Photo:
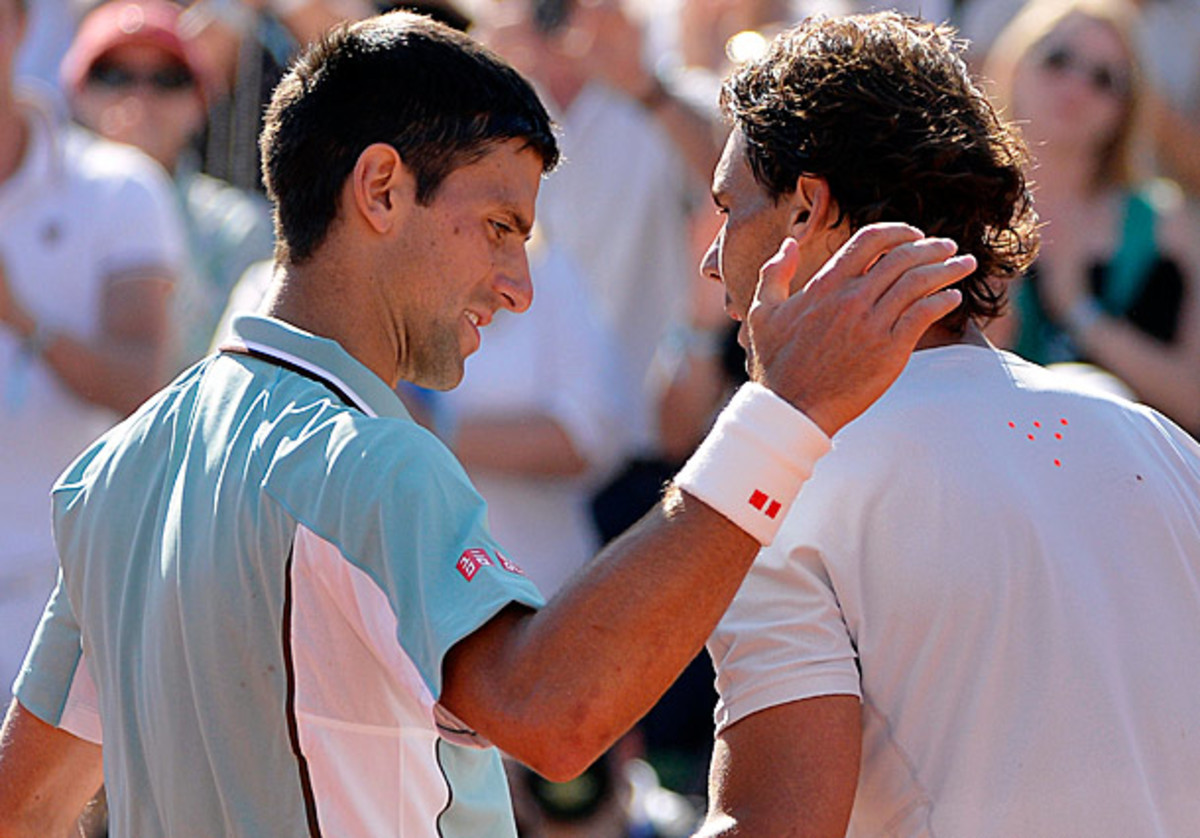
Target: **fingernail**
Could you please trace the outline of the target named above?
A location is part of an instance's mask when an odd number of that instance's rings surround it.
[[[976,265],[976,261],[974,256],[969,254],[964,254],[948,259],[947,264],[952,265],[956,267],[970,265],[973,269]]]

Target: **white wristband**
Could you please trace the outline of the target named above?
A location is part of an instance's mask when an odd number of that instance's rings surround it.
[[[817,460],[831,449],[831,442],[828,436],[804,414],[767,388],[753,382],[742,386],[718,417],[713,429],[675,478],[675,485],[713,508],[764,545],[770,544],[803,484],[811,474]]]

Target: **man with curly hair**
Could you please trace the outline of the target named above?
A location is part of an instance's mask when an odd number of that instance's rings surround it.
[[[725,285],[730,315],[745,318],[754,288],[756,266],[784,240],[792,291],[802,295],[824,258],[864,224],[899,219],[955,241],[979,266],[962,284],[963,303],[926,332],[896,386],[844,431],[805,487],[771,547],[764,548],[710,642],[720,696],[706,836],[1165,836],[1191,834],[1200,820],[1200,584],[1200,445],[1148,407],[1082,391],[1073,382],[989,345],[979,326],[1004,308],[1004,281],[1026,269],[1037,248],[1036,221],[1022,174],[1023,146],[970,79],[952,31],[892,13],[805,22],[778,37],[764,57],[737,70],[724,86],[721,103],[733,126],[712,190],[724,222],[702,269]]]

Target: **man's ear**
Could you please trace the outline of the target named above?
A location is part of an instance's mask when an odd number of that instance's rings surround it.
[[[355,214],[377,233],[386,233],[404,221],[415,202],[416,190],[415,177],[405,165],[394,147],[385,143],[376,143],[367,147],[360,155],[351,174],[349,187]]]
[[[802,244],[808,239],[824,231],[831,226],[836,218],[836,210],[827,180],[821,178],[802,175],[797,178],[796,188],[789,197],[790,205],[790,235]]]

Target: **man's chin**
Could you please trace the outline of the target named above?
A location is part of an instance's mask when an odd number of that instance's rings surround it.
[[[465,369],[463,359],[456,359],[457,363],[447,363],[441,364],[435,369],[414,370],[406,379],[411,383],[424,389],[438,391],[448,391],[457,387],[463,381]]]
[[[464,377],[464,370],[460,366],[455,373],[447,373],[422,381],[416,383],[428,390],[448,391],[453,389],[460,385]]]

